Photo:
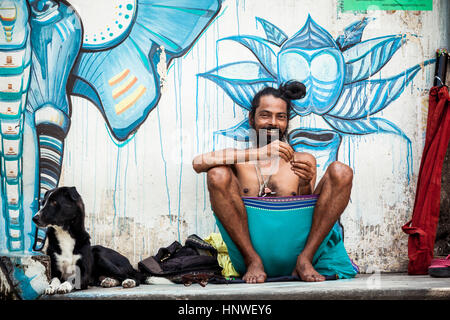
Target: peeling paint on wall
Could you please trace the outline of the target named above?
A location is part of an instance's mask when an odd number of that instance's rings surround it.
[[[166,81],[167,75],[167,59],[164,46],[161,46],[160,49],[161,51],[160,56],[160,60],[157,65],[157,71],[160,78],[161,90],[164,94],[164,87],[167,80]]]

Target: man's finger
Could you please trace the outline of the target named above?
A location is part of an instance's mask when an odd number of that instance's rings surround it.
[[[313,167],[313,165],[310,161],[306,160],[293,160],[293,162],[291,163],[301,164],[311,167]]]
[[[290,160],[286,154],[280,151],[279,154],[280,157],[282,158],[287,162],[291,161]]]
[[[288,155],[280,149],[278,149],[276,153],[275,153],[271,156],[272,158],[275,157],[280,157],[286,161],[287,162],[291,161],[290,160],[288,157]]]
[[[280,146],[279,150],[278,150],[281,157],[283,154],[283,159],[287,161],[288,163],[292,158],[288,151]]]
[[[297,168],[306,170],[311,171],[312,171],[312,166],[302,163],[295,162],[291,162],[291,164],[292,166]]]
[[[288,149],[280,147],[279,152],[285,154],[288,160],[289,163],[292,159],[293,155]]]
[[[292,147],[288,144],[284,142],[280,142],[280,147],[282,147],[289,153],[289,157],[290,159],[294,157],[294,154],[295,152]]]
[[[311,168],[309,167],[305,167],[301,165],[298,165],[292,164],[292,170],[298,170],[305,173],[306,174],[311,177],[315,175],[315,171]]]
[[[301,178],[305,180],[312,180],[312,176],[307,172],[303,170],[294,169],[293,167],[292,171],[293,170],[295,174],[296,174]]]
[[[285,151],[281,151],[281,149],[279,153],[282,158],[287,162],[291,161],[290,160],[289,153],[288,155]]]

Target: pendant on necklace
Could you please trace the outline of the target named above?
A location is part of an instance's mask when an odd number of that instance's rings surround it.
[[[276,194],[276,192],[271,191],[271,189],[267,187],[264,188],[264,192],[262,196],[262,197],[273,196],[277,195]]]

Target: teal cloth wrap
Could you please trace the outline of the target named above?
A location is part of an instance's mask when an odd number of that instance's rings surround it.
[[[290,276],[296,265],[297,258],[304,248],[311,227],[314,208],[317,201],[318,195],[311,195],[307,196],[279,197],[243,197],[244,204],[247,212],[250,238],[254,248],[262,260],[267,277]],[[313,265],[317,272],[325,276],[332,276],[337,275],[338,279],[354,277],[358,271],[357,267],[351,261],[345,249],[340,226],[336,223],[317,250],[313,260]],[[241,275],[245,274],[246,268],[242,255],[216,216],[215,216],[218,227],[228,250],[231,261],[237,272]]]

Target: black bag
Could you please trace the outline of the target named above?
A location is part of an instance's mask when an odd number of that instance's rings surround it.
[[[217,250],[198,236],[194,234],[188,237],[185,242],[185,246],[182,246],[178,241],[174,241],[170,246],[164,248],[160,248],[155,256],[151,256],[139,262],[138,267],[140,272],[148,276],[155,276],[164,277],[176,283],[185,283],[199,282],[198,279],[202,280],[202,284],[210,278],[216,277],[220,278],[222,269],[217,262]]]

